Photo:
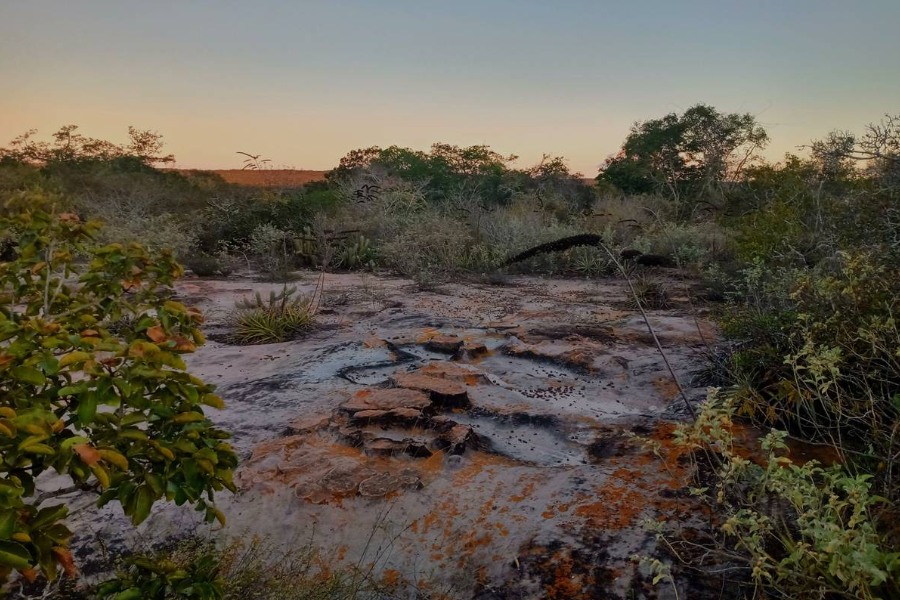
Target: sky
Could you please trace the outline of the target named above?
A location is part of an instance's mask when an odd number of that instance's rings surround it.
[[[124,143],[129,125],[158,131],[182,168],[241,168],[240,150],[268,157],[275,166],[327,170],[352,148],[397,145],[426,150],[436,141],[460,145],[488,144],[500,153],[519,155],[521,167],[537,163],[544,153],[565,156],[572,168],[592,177],[603,160],[619,148],[633,122],[682,111],[702,101],[724,112],[752,113],[773,139],[765,154],[773,160],[835,129],[857,131],[886,114],[900,114],[900,0],[614,0],[347,0],[337,1],[213,0],[0,0],[0,146],[32,127],[45,139],[63,124],[77,124],[84,135]]]

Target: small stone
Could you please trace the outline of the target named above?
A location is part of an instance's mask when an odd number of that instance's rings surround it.
[[[469,368],[455,363],[438,361],[430,363],[414,371],[416,373],[455,381],[469,385],[483,384],[490,383],[488,379],[483,372],[473,368]]]
[[[330,416],[326,415],[312,415],[314,416],[301,417],[290,422],[287,429],[293,434],[305,433],[326,428],[330,423]]]
[[[423,418],[423,411],[412,408],[398,408],[388,411],[388,415],[397,419],[400,420],[414,421]]]
[[[415,469],[405,468],[398,475],[398,479],[403,487],[415,489],[422,489],[424,486],[418,473]]]
[[[448,416],[444,415],[435,415],[429,420],[428,427],[436,431],[442,433],[450,431],[457,423]]]
[[[382,418],[389,414],[390,411],[369,409],[370,410],[361,410],[353,414],[352,417],[353,420],[374,420]]]
[[[344,495],[355,494],[360,482],[373,476],[375,472],[369,469],[344,469],[336,467],[327,472],[321,481],[321,486],[333,494]]]
[[[476,445],[479,441],[478,435],[476,434],[471,426],[453,423],[453,426],[443,432],[434,442],[434,447],[443,450],[448,454],[462,454],[468,446]]]
[[[365,450],[368,455],[392,456],[404,453],[407,449],[408,443],[404,441],[400,441],[387,438],[377,438],[365,443]]]
[[[464,344],[464,340],[454,335],[439,335],[430,339],[425,343],[425,347],[430,350],[443,353],[452,354],[456,353]]]
[[[485,344],[477,342],[466,342],[462,347],[462,353],[470,358],[477,358],[488,354],[489,352],[487,347]]]
[[[381,473],[359,482],[358,491],[360,496],[375,498],[383,497],[398,490],[401,486],[401,480],[388,473]]]
[[[407,424],[424,419],[422,411],[414,408],[405,408],[404,407],[388,410],[363,410],[353,413],[351,417],[351,421],[356,424],[378,422],[384,424],[396,423],[401,424]]]
[[[447,435],[447,438],[450,443],[456,445],[465,445],[467,441],[473,436],[473,430],[471,426],[458,424],[451,429]]]

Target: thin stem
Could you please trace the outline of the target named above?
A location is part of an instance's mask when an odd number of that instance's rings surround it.
[[[667,357],[655,332],[638,296],[631,280],[623,266],[607,246],[601,242],[597,243],[608,255],[623,276],[627,284],[644,321],[658,351],[672,379],[676,386],[683,401],[685,407],[692,420],[696,420],[696,414]]]

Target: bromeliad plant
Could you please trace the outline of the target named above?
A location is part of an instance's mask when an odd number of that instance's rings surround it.
[[[97,246],[92,243],[98,224],[83,221],[75,214],[55,211],[55,199],[38,192],[24,192],[14,196],[0,215],[0,230],[14,232],[18,241],[11,260],[0,263],[0,584],[17,571],[26,578],[55,577],[60,565],[70,574],[76,570],[66,544],[73,533],[61,522],[67,515],[66,505],[49,503],[55,494],[39,493],[36,481],[46,471],[70,476],[73,486],[62,492],[80,488],[99,491],[98,506],[117,501],[135,525],[144,521],[157,501],[168,500],[204,511],[207,521],[225,519],[213,503],[214,491],[233,490],[232,473],[238,458],[226,440],[230,435],[214,427],[204,413],[204,406],[222,408],[222,401],[209,385],[187,372],[182,356],[204,343],[199,312],[171,299],[171,284],[183,271],[168,252],[153,256],[138,244]]]
[[[236,303],[236,311],[231,317],[234,328],[233,340],[238,344],[245,345],[276,343],[289,340],[311,325],[316,311],[312,298],[294,297],[297,288],[293,286],[289,288],[285,285],[280,293],[270,292],[268,299],[264,299],[258,290],[252,299],[244,299]]]

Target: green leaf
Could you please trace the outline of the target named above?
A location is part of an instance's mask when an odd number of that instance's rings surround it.
[[[19,444],[17,449],[21,452],[25,452],[29,451],[29,448],[38,444],[40,444],[49,438],[49,436],[45,434],[36,434],[26,438]]]
[[[86,443],[90,442],[89,438],[82,436],[72,436],[72,437],[65,439],[60,445],[61,450],[66,451],[70,451],[74,445],[79,444]]]
[[[56,505],[41,509],[37,514],[31,524],[32,528],[39,529],[63,519],[68,513],[68,508],[64,505]]]
[[[174,423],[182,424],[183,423],[190,423],[194,422],[203,421],[206,417],[202,413],[194,411],[190,411],[188,412],[180,413],[174,416],[171,420]]]
[[[43,532],[45,536],[60,545],[66,545],[73,534],[66,526],[60,523],[57,523],[45,529]]]
[[[152,489],[147,485],[142,485],[138,487],[134,501],[134,510],[131,516],[134,525],[138,525],[148,517],[155,498]]]
[[[0,564],[14,569],[21,570],[28,569],[31,565],[31,555],[25,547],[15,542],[2,540],[0,543]]]
[[[58,374],[59,370],[59,364],[57,360],[54,356],[50,355],[51,356],[45,356],[40,363],[41,369],[46,375],[50,376],[54,376]]]
[[[119,432],[118,437],[122,439],[140,440],[141,441],[149,439],[147,435],[144,431],[137,429],[133,428],[129,428]]]
[[[32,444],[25,448],[24,451],[33,454],[37,454],[49,456],[53,455],[57,452],[53,448],[45,444],[41,443],[35,443],[37,444]]]
[[[78,420],[83,425],[91,423],[95,418],[97,410],[97,398],[95,393],[88,393],[80,400],[77,409]]]
[[[142,590],[136,587],[132,587],[125,590],[117,594],[114,598],[114,600],[140,600],[143,596]]]
[[[14,379],[33,385],[43,385],[47,380],[44,374],[40,370],[22,365],[11,368],[10,373]]]
[[[87,382],[82,382],[77,384],[61,387],[57,392],[57,396],[61,397],[79,394],[83,392],[87,389]]]
[[[73,364],[81,364],[91,359],[92,357],[90,353],[82,351],[74,351],[62,356],[59,361],[59,367],[63,368]]]
[[[7,539],[12,535],[17,519],[16,511],[12,509],[6,509],[0,513],[0,539]]]
[[[145,479],[147,483],[152,489],[154,493],[157,497],[162,496],[166,490],[166,486],[162,478],[158,475],[151,473],[145,473]]]

